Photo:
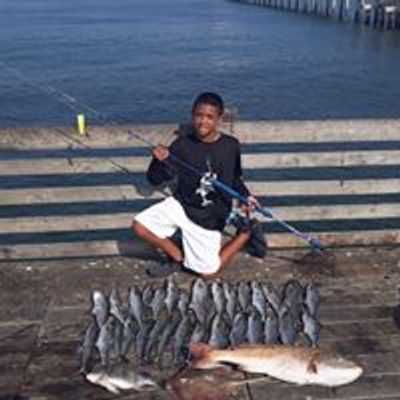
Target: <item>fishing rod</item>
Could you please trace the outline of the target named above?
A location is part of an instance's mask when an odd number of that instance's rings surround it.
[[[308,234],[302,232],[292,226],[288,223],[275,216],[271,209],[257,204],[253,204],[248,198],[243,196],[238,192],[218,179],[214,176],[206,176],[190,164],[186,162],[170,152],[168,157],[174,162],[182,166],[215,187],[224,192],[234,199],[245,205],[254,207],[255,211],[265,216],[283,227],[301,239],[307,242],[313,250],[322,251],[324,249],[320,241]],[[67,107],[75,111],[87,110],[95,116],[106,121],[112,126],[117,126],[120,128],[121,123],[114,118],[114,120],[94,108],[87,105],[68,94],[59,90],[48,84],[39,84],[26,77],[17,69],[8,65],[0,60],[0,65],[11,72],[22,81],[52,97],[58,100]],[[153,150],[156,146],[153,142],[145,138],[140,134],[128,128],[128,135],[135,138],[145,144]],[[125,172],[129,172],[124,168]],[[90,149],[90,146],[85,145]]]

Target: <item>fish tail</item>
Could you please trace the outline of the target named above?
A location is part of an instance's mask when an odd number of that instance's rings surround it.
[[[212,347],[207,344],[198,342],[199,343],[194,343],[190,344],[189,351],[190,349],[190,354],[191,366],[194,368],[207,368],[208,365],[213,362],[211,355]]]

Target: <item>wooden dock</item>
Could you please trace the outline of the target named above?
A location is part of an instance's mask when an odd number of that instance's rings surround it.
[[[169,190],[155,190],[146,183],[145,172],[150,160],[150,150],[128,134],[132,128],[155,143],[167,143],[175,137],[179,125],[157,126],[109,128],[93,128],[88,137],[78,136],[73,129],[60,128],[48,129],[4,130],[0,134],[0,260],[7,261],[12,260],[135,254],[135,244],[130,227],[133,215],[162,198]],[[368,245],[391,245],[400,243],[400,120],[370,121],[273,122],[236,122],[232,133],[243,142],[243,163],[245,179],[253,193],[280,219],[288,222],[298,229],[318,237],[325,246]],[[263,220],[271,248],[286,248],[301,247],[307,244],[275,223]]]
[[[319,286],[321,293],[320,321],[322,322],[321,345],[323,349],[337,351],[362,365],[365,373],[356,383],[338,388],[335,392],[328,388],[313,386],[301,386],[270,380],[236,388],[236,393],[230,393],[219,383],[217,375],[196,373],[189,379],[181,383],[180,396],[174,396],[171,392],[129,393],[118,398],[125,399],[137,399],[206,400],[204,393],[220,400],[279,400],[283,399],[304,400],[367,400],[400,399],[400,345],[399,308],[400,248],[357,248],[337,249],[318,256],[312,256],[303,251],[272,251],[262,261],[241,255],[221,278],[231,282],[246,280],[269,280],[278,286],[295,277],[303,284],[311,281]],[[0,400],[28,399],[33,400],[67,400],[74,399],[91,400],[116,399],[115,395],[108,393],[103,389],[89,384],[79,374],[79,356],[77,349],[90,319],[90,292],[98,289],[108,294],[113,287],[118,288],[126,305],[128,286],[149,284],[160,285],[162,281],[145,278],[143,260],[127,257],[9,262],[0,267],[0,296],[2,304],[0,311],[0,359],[1,363],[0,386]],[[148,365],[148,372],[155,376],[168,377],[173,371],[167,368],[162,370]],[[175,278],[180,287],[189,287],[194,277],[182,274]],[[227,378],[237,377],[238,373],[224,372]]]
[[[400,29],[400,0],[230,0],[235,2],[299,13],[305,13],[321,17],[327,17],[345,21],[350,21],[380,29],[388,30],[389,29]]]

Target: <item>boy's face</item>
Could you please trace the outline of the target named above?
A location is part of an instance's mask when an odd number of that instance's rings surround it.
[[[206,104],[200,104],[194,109],[192,117],[193,121],[193,125],[200,139],[205,140],[212,140],[218,133],[218,127],[222,120],[222,114],[220,114],[218,108],[212,105]]]

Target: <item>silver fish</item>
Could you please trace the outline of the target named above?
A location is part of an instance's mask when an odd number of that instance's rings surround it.
[[[92,313],[95,317],[98,325],[100,327],[106,323],[109,313],[109,305],[107,299],[103,294],[101,291],[94,291],[92,294],[92,300],[93,304]]]
[[[207,327],[206,327],[198,321],[197,320],[195,327],[193,331],[190,339],[190,343],[203,342],[207,342],[209,336]]]
[[[140,325],[142,324],[143,316],[143,308],[142,295],[140,289],[135,286],[130,288],[129,295],[129,311],[131,315],[135,318],[136,322]]]
[[[169,323],[167,325],[161,334],[158,344],[156,359],[157,361],[161,362],[165,350],[169,344],[173,335],[175,334],[177,328],[181,321],[181,316],[180,312],[176,309],[172,311]]]
[[[296,330],[295,325],[292,314],[289,308],[285,308],[279,315],[279,331],[281,340],[283,344],[288,345],[293,345],[295,341],[296,337]]]
[[[206,283],[202,279],[198,278],[195,281],[192,287],[191,296],[191,300],[189,306],[195,313],[197,319],[204,325],[207,321],[207,315],[208,313],[207,304],[209,304],[208,297],[208,288]]]
[[[261,284],[262,289],[266,298],[268,302],[272,307],[275,311],[277,314],[279,310],[281,303],[281,297],[277,290],[273,285],[271,282],[266,282]]]
[[[80,373],[86,373],[88,368],[89,363],[92,355],[99,332],[99,328],[95,321],[91,321],[85,333],[84,339],[80,347],[81,360],[81,364]]]
[[[165,304],[166,291],[164,287],[161,287],[155,290],[154,296],[151,303],[151,307],[153,314],[154,318],[157,319],[158,317],[159,312],[161,311]]]
[[[252,304],[258,311],[259,312],[262,319],[263,320],[265,319],[267,312],[268,303],[266,299],[263,291],[261,286],[258,282],[254,281],[252,283],[251,281],[251,286],[252,292],[251,290],[252,298]]]
[[[153,356],[153,352],[159,340],[161,334],[166,327],[169,322],[170,315],[168,311],[167,306],[164,304],[162,309],[160,309],[157,318],[153,327],[148,336],[146,345],[145,350],[145,357],[147,360],[151,360]]]
[[[110,310],[110,314],[114,316],[121,324],[125,324],[125,318],[122,311],[122,302],[119,294],[116,288],[113,288],[110,294],[109,298]]]
[[[283,304],[281,304],[281,308],[287,308],[292,315],[294,326],[297,333],[301,329],[301,315],[303,307],[303,289],[300,283],[295,280],[291,280],[285,285],[283,295]]]
[[[178,304],[177,306],[183,318],[184,314],[185,316],[189,306],[189,295],[185,290],[181,289],[179,289],[179,297]]]
[[[123,333],[122,336],[121,351],[121,355],[122,357],[126,357],[132,344],[136,343],[135,342],[137,332],[138,334],[139,327],[135,319],[130,315],[126,318],[124,325]]]
[[[113,345],[114,339],[113,335],[114,331],[114,317],[110,316],[107,320],[106,323],[101,326],[97,340],[95,344],[99,352],[101,359],[101,364],[106,367],[108,364],[110,352]]]
[[[113,344],[111,353],[114,357],[119,358],[122,354],[122,346],[123,334],[124,326],[118,321],[120,320],[115,319],[113,325]]]
[[[136,336],[136,353],[139,359],[140,360],[144,360],[146,352],[146,348],[147,342],[149,335],[155,324],[155,321],[152,319],[147,319],[143,321],[139,331],[137,335]]]
[[[171,313],[174,308],[176,307],[179,300],[180,299],[179,294],[179,289],[172,277],[170,277],[166,282],[166,290],[165,303],[167,307],[169,313]]]
[[[251,290],[249,284],[245,282],[240,282],[238,286],[238,298],[240,306],[243,311],[247,311],[251,304]]]
[[[304,310],[302,316],[303,328],[304,332],[309,340],[312,347],[317,347],[319,344],[319,340],[321,328],[321,326],[317,320],[312,316],[309,314],[308,310]]]
[[[224,348],[229,346],[229,328],[227,325],[225,320],[222,315],[217,313],[214,317],[211,324],[211,328],[210,337],[208,341],[209,345],[218,348]]]
[[[258,310],[254,306],[250,308],[250,313],[248,319],[247,339],[250,344],[259,344],[264,342],[264,324],[262,320],[262,317]]]
[[[146,285],[143,290],[142,293],[142,300],[145,305],[150,306],[154,295],[154,290],[151,285]]]
[[[112,393],[116,394],[120,394],[121,391],[130,390],[142,391],[143,390],[154,390],[159,388],[158,384],[152,379],[149,376],[135,372],[130,364],[126,363],[120,363],[106,370],[103,368],[91,372],[86,375],[86,379],[93,384],[98,385],[103,387]]]
[[[237,293],[234,287],[230,285],[226,282],[224,282],[223,285],[223,289],[226,301],[226,313],[228,314],[230,321],[232,325],[236,314],[238,310],[238,306]]]
[[[222,314],[224,312],[226,304],[226,301],[222,286],[219,282],[214,281],[211,285],[211,290],[212,298],[218,314]]]
[[[266,320],[265,318],[264,333],[264,342],[267,344],[275,344],[279,343],[279,339],[280,335],[279,330],[279,321],[278,316],[277,316],[275,311],[271,308],[267,315]]]
[[[196,322],[196,317],[193,310],[189,309],[186,316],[182,319],[177,328],[175,334],[174,339],[174,348],[173,350],[174,362],[178,364],[185,360],[187,355],[187,347]]]
[[[318,310],[320,302],[320,296],[318,288],[314,285],[310,283],[306,285],[304,292],[304,302],[307,309],[309,313],[312,317],[317,318]]]
[[[234,318],[230,334],[229,335],[230,342],[232,346],[237,346],[247,342],[247,336],[248,316],[243,312],[239,312],[241,313],[236,314]]]

